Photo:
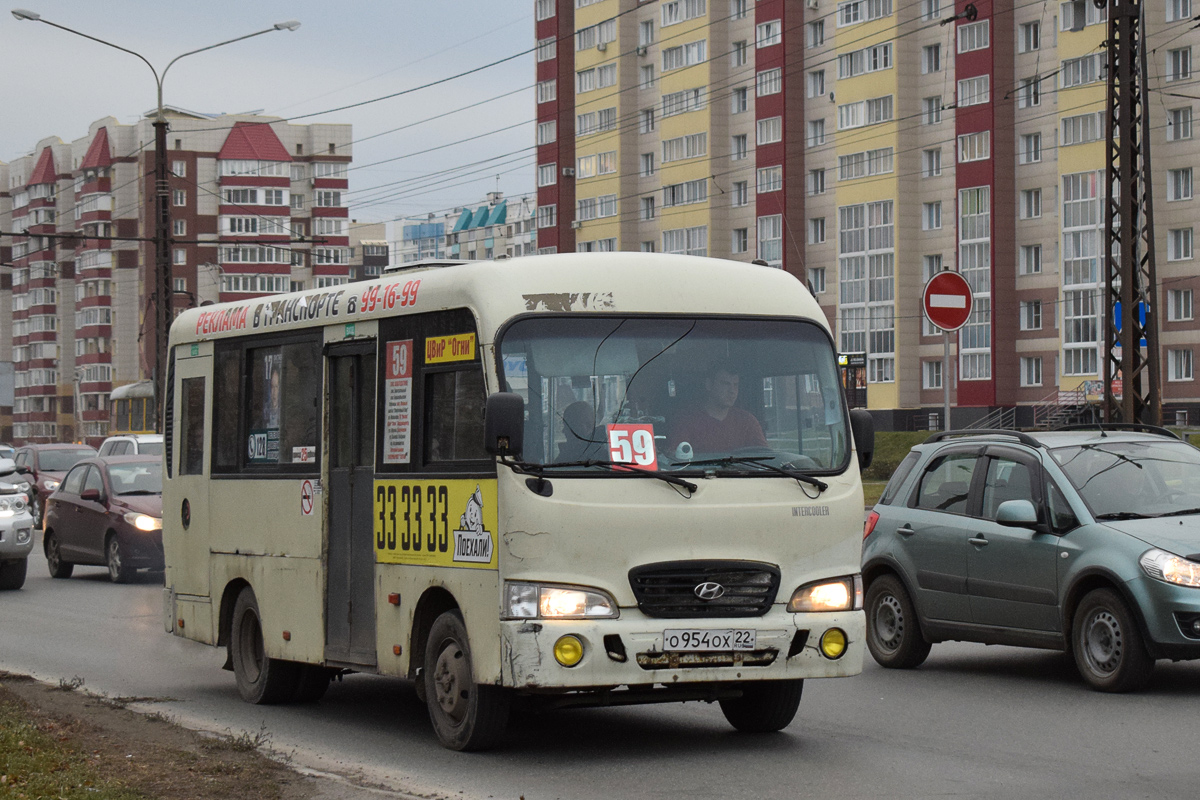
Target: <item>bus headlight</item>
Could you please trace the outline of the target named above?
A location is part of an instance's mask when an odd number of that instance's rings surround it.
[[[804,585],[795,590],[787,607],[789,612],[824,612],[857,610],[863,607],[863,595],[861,575],[857,574],[831,581],[827,580]]]
[[[521,582],[505,582],[503,615],[508,619],[561,619],[616,618],[619,614],[616,602],[605,592],[596,588],[562,585],[549,585]]]
[[[128,512],[124,514],[124,520],[139,530],[147,532],[162,529],[162,520],[158,518],[136,512]]]

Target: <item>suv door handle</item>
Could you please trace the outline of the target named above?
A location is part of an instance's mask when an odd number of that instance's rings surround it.
[[[915,533],[914,529],[907,524],[896,529],[896,533],[902,536],[907,537],[911,536]]]
[[[987,539],[981,535],[976,536],[968,540],[971,544],[978,546],[985,546],[989,543]]]

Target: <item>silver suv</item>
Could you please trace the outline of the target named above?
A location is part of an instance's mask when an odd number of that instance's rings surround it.
[[[22,587],[26,578],[27,558],[33,547],[33,520],[28,508],[24,493],[9,485],[0,483],[0,590],[16,590]]]
[[[132,455],[161,455],[163,451],[163,436],[159,434],[125,434],[108,437],[101,445],[98,455],[100,457]]]

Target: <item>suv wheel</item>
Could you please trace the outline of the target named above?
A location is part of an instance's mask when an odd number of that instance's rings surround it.
[[[1135,618],[1122,598],[1111,589],[1097,589],[1087,594],[1077,607],[1072,626],[1072,650],[1077,667],[1084,680],[1096,690],[1108,692],[1125,692],[1139,689],[1149,677],[1154,667],[1154,659],[1148,654]]]
[[[879,664],[887,668],[907,669],[916,667],[925,661],[932,645],[923,638],[914,604],[899,579],[892,575],[885,575],[873,581],[867,591],[865,600],[867,620],[867,645],[872,655]]]

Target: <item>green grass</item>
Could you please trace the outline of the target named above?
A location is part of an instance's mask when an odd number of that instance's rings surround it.
[[[911,447],[924,441],[932,434],[928,431],[904,431],[900,432],[876,432],[875,437],[875,449],[872,464],[864,473],[863,480],[887,481]]]
[[[864,480],[863,485],[865,506],[869,508],[875,505],[878,501],[886,485],[886,481],[876,481]]]
[[[61,732],[48,725],[40,727],[30,722],[27,710],[17,703],[0,703],[0,798],[51,798],[103,800],[133,800],[142,796],[100,778],[88,767],[87,756],[74,750]]]

